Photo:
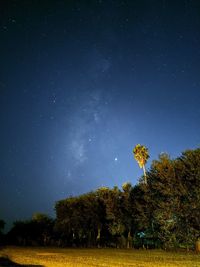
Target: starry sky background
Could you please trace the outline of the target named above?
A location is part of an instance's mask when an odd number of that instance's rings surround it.
[[[102,186],[120,186],[127,181],[136,184],[142,173],[132,155],[132,149],[138,142],[149,147],[150,159],[147,166],[162,152],[168,152],[172,158],[179,156],[185,149],[199,147],[200,139],[200,4],[198,0],[183,0],[177,1],[163,0],[136,0],[132,1],[106,0],[77,1],[1,0],[0,5],[0,181],[0,217],[9,223],[14,220],[30,218],[34,212],[42,212],[53,215],[55,202],[68,196],[81,194]]]

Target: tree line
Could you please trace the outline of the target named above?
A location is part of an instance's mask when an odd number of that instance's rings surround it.
[[[35,214],[29,221],[18,221],[14,223],[12,229],[4,237],[4,241],[11,244],[22,245],[51,245],[75,247],[110,247],[129,248],[133,247],[160,248],[166,249],[177,248],[194,249],[195,243],[200,242],[200,148],[192,150],[188,150],[182,153],[180,157],[172,159],[166,154],[161,154],[158,159],[153,161],[149,170],[145,171],[139,182],[134,186],[127,182],[122,185],[122,189],[116,186],[112,188],[102,187],[83,195],[70,197],[56,202],[55,205],[56,219],[53,219],[43,214]]]

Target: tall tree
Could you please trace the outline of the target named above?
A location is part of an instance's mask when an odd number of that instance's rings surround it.
[[[121,195],[121,203],[120,207],[122,216],[122,220],[125,227],[127,239],[127,248],[131,248],[133,239],[131,234],[132,234],[135,229],[133,214],[132,214],[133,209],[132,204],[130,200],[130,194],[133,187],[132,187],[131,183],[127,182],[122,185],[122,187],[123,191]]]
[[[192,246],[200,236],[200,148],[193,150],[187,150],[182,153],[181,157],[176,160],[176,173],[180,178],[183,189],[183,193],[181,197],[180,216],[180,222],[179,224],[181,229],[180,230],[181,236],[189,246]]]
[[[180,200],[180,196],[182,193],[182,189],[181,185],[180,180],[176,175],[174,165],[174,161],[166,154],[161,154],[158,160],[154,160],[152,163],[151,168],[148,174],[148,184],[150,189],[153,209],[152,210],[154,228],[160,240],[165,248],[174,247],[178,244],[178,234],[179,218]]]
[[[147,179],[145,165],[146,164],[149,157],[148,149],[145,146],[138,144],[134,147],[133,151],[134,157],[138,163],[140,168],[143,168],[144,176],[144,183],[147,184]]]

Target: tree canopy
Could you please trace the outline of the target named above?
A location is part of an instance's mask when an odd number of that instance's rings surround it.
[[[195,241],[200,237],[200,148],[193,150],[188,150],[182,153],[180,157],[172,159],[166,154],[161,154],[158,159],[153,161],[146,175],[148,180],[148,186],[141,182],[133,186],[131,183],[124,183],[121,189],[115,186],[113,188],[103,187],[91,192],[78,196],[69,197],[59,201],[55,205],[56,218],[53,220],[44,214],[34,214],[31,220],[16,222],[11,230],[8,234],[11,243],[24,245],[25,244],[55,245],[64,246],[89,247],[106,247],[104,246],[126,248],[144,246],[149,247],[178,248],[178,247],[190,249],[194,248]],[[148,151],[145,150],[146,159],[139,164],[145,164],[148,157]]]
[[[144,181],[146,185],[147,183],[147,178],[146,174],[145,165],[146,164],[149,157],[148,149],[145,146],[138,144],[134,147],[133,151],[134,157],[138,163],[140,168],[143,168],[144,176]]]

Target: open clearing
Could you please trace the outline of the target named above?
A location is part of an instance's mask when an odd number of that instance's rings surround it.
[[[17,264],[39,267],[40,266],[53,267],[70,266],[77,267],[90,266],[127,267],[131,266],[136,267],[200,267],[200,256],[194,253],[178,252],[167,252],[159,250],[140,250],[102,249],[71,249],[49,248],[29,248],[11,247],[7,247],[0,250],[0,257],[9,258],[9,260]],[[0,260],[0,266],[18,266],[16,265],[4,265]]]

